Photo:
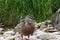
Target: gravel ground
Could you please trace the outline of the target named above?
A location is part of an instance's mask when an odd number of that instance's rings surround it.
[[[51,24],[47,25],[51,27],[47,27],[45,26],[45,22],[41,22],[43,23],[36,23],[36,29],[33,34],[34,35],[30,35],[29,40],[60,40],[60,31],[57,31],[55,28],[54,30],[51,26],[53,25],[50,26],[50,25]],[[0,40],[21,40],[21,37],[19,33],[17,31],[16,34],[13,30],[9,30],[4,32],[3,33],[2,35],[0,30]],[[23,36],[23,40],[27,40],[27,36]],[[2,30],[1,27],[0,29]],[[39,26],[39,27],[38,28],[38,26]]]

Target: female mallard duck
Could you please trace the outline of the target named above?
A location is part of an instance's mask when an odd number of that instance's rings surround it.
[[[18,29],[17,29],[19,33],[20,33],[22,38],[23,38],[23,35],[28,36],[28,40],[29,38],[29,36],[31,33],[32,35],[35,29],[35,24],[33,20],[34,20],[32,14],[31,16],[30,14],[26,16],[25,19],[21,20],[19,24],[17,26]]]

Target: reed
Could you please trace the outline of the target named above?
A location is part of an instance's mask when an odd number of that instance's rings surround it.
[[[60,0],[56,1],[58,0],[0,0],[0,22],[3,22],[6,27],[13,27],[17,24],[20,19],[25,17],[27,14],[32,13],[34,16],[36,21],[39,22],[43,21],[47,19],[51,19],[52,13],[53,15],[54,10],[58,9],[60,7],[59,3],[60,5]]]

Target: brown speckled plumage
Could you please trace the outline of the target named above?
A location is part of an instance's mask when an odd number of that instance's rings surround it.
[[[22,36],[23,39],[23,35],[28,36],[29,39],[29,36],[31,33],[32,35],[35,29],[35,24],[32,18],[34,18],[29,15],[28,15],[25,17],[26,18],[21,21],[20,22],[17,26],[18,33],[19,32]]]

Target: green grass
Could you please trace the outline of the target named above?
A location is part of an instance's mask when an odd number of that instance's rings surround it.
[[[34,16],[36,21],[39,22],[43,21],[47,19],[51,19],[53,12],[57,10],[60,6],[59,3],[60,5],[60,0],[0,0],[0,22],[3,22],[6,28],[7,27],[12,27],[16,26],[16,25],[20,19],[25,17],[27,14],[32,13]]]

